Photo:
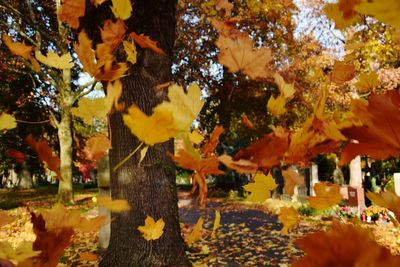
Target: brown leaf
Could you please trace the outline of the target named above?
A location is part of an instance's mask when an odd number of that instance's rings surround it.
[[[102,29],[101,30],[101,36],[103,43],[110,46],[111,51],[115,51],[113,50],[121,43],[124,38],[125,33],[127,28],[124,22],[120,19],[119,19],[114,22],[111,20],[106,20]]]
[[[291,168],[282,171],[282,175],[284,179],[284,188],[287,194],[288,194],[292,197],[294,193],[294,189],[296,185],[304,185],[304,177],[300,175],[295,171]]]
[[[108,137],[103,134],[99,134],[97,135],[92,137],[87,140],[86,143],[84,151],[86,155],[88,160],[93,161],[97,161],[103,158],[108,152],[108,151],[111,147],[111,142],[108,138]]]
[[[218,160],[229,168],[236,171],[236,172],[241,173],[247,174],[248,173],[253,173],[257,172],[258,168],[257,164],[247,160],[241,159],[237,161],[235,161],[229,156],[225,154],[218,157]]]
[[[68,23],[70,27],[74,29],[78,29],[80,24],[79,22],[79,18],[85,15],[85,0],[63,0],[61,5],[57,13],[58,17],[60,21]]]
[[[54,154],[51,148],[46,140],[36,141],[31,134],[26,137],[26,141],[35,151],[38,155],[40,159],[46,163],[48,169],[52,170],[56,173],[59,180],[62,180],[62,178],[60,170],[60,160],[58,156]]]
[[[140,47],[144,48],[148,48],[161,55],[165,56],[166,54],[164,51],[157,46],[157,42],[156,42],[152,40],[147,36],[143,34],[137,34],[134,32],[133,31],[130,35],[133,39]]]
[[[336,61],[333,68],[334,68],[331,75],[331,81],[339,85],[351,80],[356,76],[354,64],[338,61]]]

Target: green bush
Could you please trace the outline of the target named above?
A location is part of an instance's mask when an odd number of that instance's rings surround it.
[[[301,206],[297,209],[297,210],[300,215],[308,216],[312,216],[316,214],[316,212],[315,208],[309,206],[303,205]]]

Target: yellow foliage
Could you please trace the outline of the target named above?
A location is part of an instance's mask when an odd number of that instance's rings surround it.
[[[244,187],[245,190],[250,192],[250,195],[247,196],[247,200],[253,202],[262,202],[271,197],[271,191],[275,190],[277,186],[274,179],[270,173],[267,176],[261,173],[257,173],[253,178],[254,182],[246,185]]]
[[[115,17],[124,20],[128,19],[131,15],[132,11],[132,7],[131,2],[130,0],[112,0],[112,5],[111,9]]]
[[[202,238],[202,231],[203,223],[204,221],[202,217],[200,217],[197,222],[192,231],[186,238],[186,242],[189,246],[190,245],[194,243]]]
[[[35,54],[36,59],[42,63],[54,68],[61,69],[70,69],[73,67],[73,63],[69,62],[72,61],[72,56],[68,53],[67,53],[61,56],[52,51],[47,52],[47,56],[44,56],[40,51],[36,51]]]
[[[149,241],[150,240],[154,240],[158,239],[163,235],[163,231],[165,224],[165,223],[161,217],[156,223],[155,221],[151,216],[147,216],[145,220],[145,225],[143,226],[139,226],[138,229],[142,234],[145,240]]]
[[[297,211],[294,207],[282,207],[280,211],[280,213],[278,217],[279,221],[283,224],[282,233],[286,235],[292,229],[298,224],[299,219],[299,215]]]
[[[14,117],[6,113],[2,113],[0,116],[0,130],[2,130],[6,129],[6,130],[15,128],[17,125],[16,121]]]
[[[130,210],[131,207],[126,199],[117,199],[113,200],[111,197],[107,196],[100,196],[97,198],[97,202],[99,206],[102,206],[108,209],[113,212],[121,212]]]

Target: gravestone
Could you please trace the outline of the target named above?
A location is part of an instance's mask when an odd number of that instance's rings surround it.
[[[365,207],[364,191],[362,187],[358,187],[348,186],[348,205],[352,207],[358,207],[358,211],[359,213],[360,209]]]
[[[400,173],[394,173],[394,186],[395,192],[397,196],[400,196]]]
[[[307,201],[307,187],[304,185],[297,185],[295,189],[295,193],[294,195],[296,198],[296,200],[302,203],[308,202]]]
[[[314,189],[314,185],[319,182],[318,177],[318,165],[314,163],[312,163],[311,166],[310,189],[310,195],[312,196],[316,196]]]

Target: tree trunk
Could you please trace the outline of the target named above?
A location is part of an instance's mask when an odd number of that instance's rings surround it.
[[[64,108],[62,111],[61,119],[58,125],[58,135],[60,147],[60,158],[61,164],[60,168],[62,179],[59,183],[58,194],[59,201],[67,203],[73,201],[72,173],[72,136],[71,129],[72,123],[71,116],[69,108]]]
[[[19,173],[18,174],[19,178],[18,187],[20,189],[29,189],[33,188],[33,182],[31,173],[29,168],[26,162],[24,162],[23,164],[22,162],[22,167]]]
[[[184,244],[180,231],[178,216],[177,195],[175,180],[175,165],[167,153],[173,152],[173,140],[150,147],[142,163],[138,165],[140,153],[137,153],[117,170],[115,172],[111,171],[111,194],[114,199],[120,198],[128,200],[132,208],[129,212],[112,215],[110,244],[99,266],[118,266],[122,267],[137,266],[190,266],[189,261],[185,258]],[[134,2],[134,16],[128,26],[130,30],[147,35],[153,40],[158,41],[158,46],[164,50],[168,56],[162,56],[148,49],[142,49],[138,57],[138,61],[129,71],[127,78],[123,79],[123,94],[122,99],[128,107],[133,104],[138,105],[146,114],[151,114],[153,107],[165,99],[166,91],[155,93],[154,89],[157,85],[171,80],[171,59],[175,27],[175,0],[139,0]],[[112,147],[110,151],[110,165],[111,169],[124,159],[140,143],[123,123],[121,114],[115,113],[110,116]],[[156,220],[162,218],[165,222],[164,233],[159,239],[147,242],[136,228],[144,224],[146,216],[151,216]]]

